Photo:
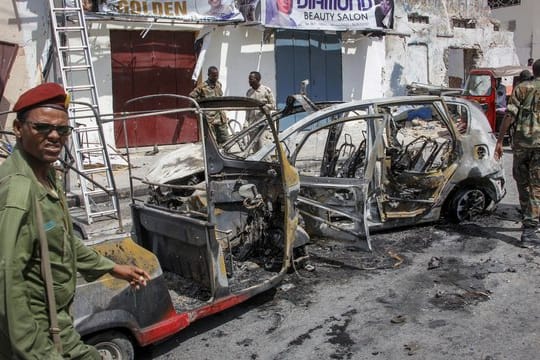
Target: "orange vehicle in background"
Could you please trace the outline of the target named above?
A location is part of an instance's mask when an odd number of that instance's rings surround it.
[[[493,132],[498,133],[506,108],[506,99],[509,98],[521,72],[524,70],[532,71],[530,67],[522,66],[502,66],[504,67],[484,68],[475,68],[470,71],[463,90],[463,96],[468,99],[479,103],[487,117]],[[497,88],[500,82],[504,87],[504,94],[497,94]],[[505,103],[497,105],[497,97],[499,96]]]

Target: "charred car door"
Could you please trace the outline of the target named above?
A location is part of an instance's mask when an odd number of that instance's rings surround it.
[[[299,199],[299,207],[309,233],[313,235],[328,236],[349,240],[366,239],[367,247],[371,249],[367,219],[372,205],[376,175],[380,167],[377,163],[382,154],[382,133],[385,128],[385,115],[367,115],[367,110],[351,108],[332,113],[317,120],[299,141],[291,158],[300,175],[301,189]]]
[[[436,205],[440,205],[443,200],[441,193],[456,170],[458,163],[458,148],[456,138],[456,131],[447,115],[446,107],[442,100],[430,100],[380,104],[375,106],[376,112],[390,114],[391,120],[387,124],[384,134],[384,155],[380,171],[379,188],[376,195],[378,210],[378,218],[372,218],[373,227],[392,227],[416,223],[423,217]]]

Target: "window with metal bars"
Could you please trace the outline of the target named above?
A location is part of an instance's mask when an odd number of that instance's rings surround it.
[[[512,6],[519,5],[521,4],[521,0],[488,0],[488,5],[491,9],[495,9],[499,8]]]

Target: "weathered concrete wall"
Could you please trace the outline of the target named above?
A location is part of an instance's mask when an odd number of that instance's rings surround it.
[[[395,14],[396,34],[386,36],[387,49],[386,72],[390,75],[385,91],[386,95],[399,95],[404,94],[405,86],[412,81],[425,81],[437,85],[448,85],[449,66],[448,61],[448,49],[471,49],[476,50],[477,57],[475,61],[475,66],[497,66],[514,64],[518,63],[511,32],[505,31],[494,31],[493,22],[489,17],[490,9],[484,1],[444,0],[412,0],[410,1],[396,2],[396,9]],[[476,28],[462,28],[453,26],[453,19],[468,20],[473,20]],[[407,17],[411,14],[427,17],[429,23],[409,22]],[[456,72],[456,68],[451,71]]]
[[[521,5],[512,6],[495,9],[491,12],[493,17],[501,21],[501,28],[507,29],[513,21],[515,25],[514,40],[520,64],[527,64],[528,58],[532,57],[536,59],[540,57],[540,26],[538,26],[538,15],[540,12],[540,2],[537,0],[521,0]]]

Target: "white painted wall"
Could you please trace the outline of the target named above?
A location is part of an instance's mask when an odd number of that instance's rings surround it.
[[[528,58],[532,57],[536,59],[540,57],[540,27],[538,17],[540,13],[540,2],[537,0],[521,0],[521,5],[510,6],[492,10],[492,16],[501,21],[501,28],[507,29],[510,21],[515,21],[516,25],[514,36],[515,45],[520,64],[525,65]]]
[[[342,61],[343,83],[342,92],[344,101],[383,97],[383,79],[385,66],[385,43],[382,38],[370,37],[352,32],[347,32],[342,35]],[[351,77],[347,74],[355,74]]]
[[[263,43],[263,29],[256,27],[239,27],[227,26],[213,30],[210,48],[206,56],[202,70],[201,76],[206,79],[207,68],[212,65],[217,66],[220,70],[220,79],[224,88],[224,94],[228,96],[244,96],[249,87],[248,80],[249,71],[260,71],[262,79],[261,82],[272,89],[275,93],[276,89],[275,66],[273,36],[268,43]]]
[[[41,57],[45,50],[49,27],[44,25],[45,18],[44,14],[48,13],[47,3],[39,1],[28,2],[14,1],[1,1],[0,6],[0,40],[18,45],[17,56],[13,64],[3,97],[0,103],[0,111],[9,111],[21,93],[28,88],[41,82]],[[0,124],[9,129],[14,118],[14,113],[7,116],[0,116]]]

